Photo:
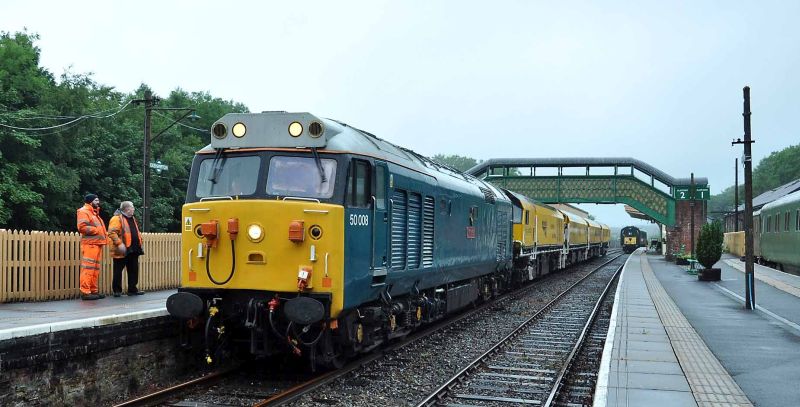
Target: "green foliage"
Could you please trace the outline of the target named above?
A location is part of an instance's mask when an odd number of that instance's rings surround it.
[[[456,169],[460,171],[464,172],[473,167],[479,163],[476,159],[469,157],[457,155],[449,155],[437,154],[432,157],[432,159],[442,164],[447,165]]]
[[[712,223],[703,225],[700,231],[699,238],[697,245],[697,260],[707,269],[712,268],[715,263],[721,259],[723,239],[724,238],[721,225],[718,221]]]
[[[767,157],[761,160],[753,171],[753,192],[755,196],[779,186],[800,178],[800,145],[791,146],[777,152],[773,152]]]
[[[100,118],[117,111],[132,99],[142,99],[147,86],[143,84],[133,93],[123,93],[95,82],[90,75],[67,72],[56,81],[51,73],[39,66],[41,52],[34,44],[39,36],[25,32],[10,33],[0,32],[0,126],[0,160],[0,228],[75,231],[75,209],[83,205],[82,196],[90,192],[98,194],[101,199],[102,217],[108,220],[121,201],[130,200],[141,209],[143,131],[144,113],[142,107],[130,106],[112,117]],[[198,122],[181,121],[200,131],[176,124],[151,143],[153,161],[160,160],[169,166],[169,170],[161,174],[151,173],[152,188],[151,231],[180,231],[180,212],[184,199],[187,180],[193,154],[209,142],[208,130],[215,120],[229,112],[246,112],[247,108],[242,104],[213,97],[206,92],[187,92],[178,88],[162,101],[158,107],[193,107],[201,118]],[[166,111],[153,115],[152,127],[153,135],[168,127],[179,115]],[[98,113],[97,117],[63,125],[78,116]],[[59,127],[43,131],[17,130],[7,126],[26,128]]]
[[[800,143],[770,154],[769,156],[761,160],[753,170],[753,191],[754,197],[764,192],[800,178],[800,168],[797,164],[800,160]],[[708,208],[713,218],[722,218],[725,212],[731,212],[735,210],[734,199],[734,187],[730,186],[719,193],[711,197]],[[740,167],[739,176],[739,206],[744,202],[744,173]]]

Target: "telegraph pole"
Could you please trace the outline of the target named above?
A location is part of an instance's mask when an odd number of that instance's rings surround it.
[[[149,232],[150,228],[150,208],[151,200],[149,184],[150,180],[150,171],[149,167],[150,155],[151,129],[152,109],[154,105],[154,101],[150,90],[146,90],[144,102],[145,108],[144,136],[143,151],[143,185],[142,208],[143,214],[142,216],[143,232]]]
[[[738,157],[735,160],[735,215],[734,228],[734,232],[739,232],[739,215],[738,204],[739,200],[738,193],[739,180],[738,175]]]
[[[150,189],[150,171],[151,167],[159,170],[166,169],[167,165],[161,165],[160,161],[151,165],[150,160],[151,142],[163,134],[183,119],[189,117],[192,121],[201,118],[195,114],[193,108],[179,108],[167,107],[163,108],[155,107],[160,103],[160,98],[153,96],[150,90],[144,91],[144,99],[136,99],[132,101],[135,105],[144,104],[145,110],[144,130],[143,153],[142,175],[143,179],[142,202],[142,232],[150,232],[150,211],[152,203]],[[165,111],[181,113],[181,116],[174,120],[169,125],[154,136],[152,134],[152,111]]]
[[[732,142],[732,145],[739,144],[744,144],[744,171],[745,193],[745,210],[744,219],[745,241],[745,308],[749,310],[755,309],[754,265],[753,262],[753,215],[752,192],[752,159],[751,144],[755,142],[751,137],[750,87],[746,85],[743,89],[743,95],[744,141],[740,138]]]
[[[692,171],[690,181],[690,217],[691,239],[691,258],[696,260],[695,255],[695,213],[694,209],[695,205],[695,190],[694,175]]]

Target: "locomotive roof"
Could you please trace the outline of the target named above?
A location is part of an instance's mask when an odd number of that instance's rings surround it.
[[[211,130],[211,143],[200,152],[207,152],[221,148],[228,149],[251,148],[317,148],[321,152],[327,150],[348,152],[365,155],[395,163],[435,178],[441,186],[460,191],[487,195],[486,190],[491,191],[489,195],[494,195],[493,199],[508,200],[501,191],[493,185],[430,159],[412,151],[398,146],[364,131],[335,120],[322,118],[306,112],[294,113],[278,111],[257,113],[228,113],[214,123]]]

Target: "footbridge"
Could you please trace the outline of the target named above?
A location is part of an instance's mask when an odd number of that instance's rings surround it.
[[[489,159],[466,171],[472,175],[545,203],[595,203],[604,204],[623,203],[652,219],[668,227],[676,227],[676,212],[681,212],[677,202],[691,200],[692,184],[690,178],[676,178],[640,160],[624,158],[511,158]],[[694,195],[696,200],[709,200],[708,180],[703,177],[694,177]]]

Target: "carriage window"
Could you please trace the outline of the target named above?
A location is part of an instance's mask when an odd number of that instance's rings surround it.
[[[785,214],[784,227],[785,231],[789,232],[790,214],[788,211]]]
[[[529,225],[530,224],[529,219],[529,210],[526,210],[525,213],[525,219],[524,217],[525,222],[523,222],[527,225]]]
[[[795,217],[796,223],[796,231],[800,231],[800,210],[799,208],[796,212],[796,219]]]
[[[261,159],[257,156],[239,156],[237,157],[223,157],[216,159],[210,158],[203,160],[200,164],[195,195],[200,198],[214,196],[227,196],[250,195],[255,193]]]
[[[329,198],[333,196],[337,162],[333,159],[320,159],[325,176],[325,181],[322,180],[320,170],[313,158],[292,156],[276,156],[271,158],[267,178],[267,194],[282,196],[314,198]]]
[[[350,177],[347,190],[348,202],[351,207],[369,207],[370,199],[371,196],[369,192],[369,163],[364,161],[354,160],[353,164],[351,167]]]

